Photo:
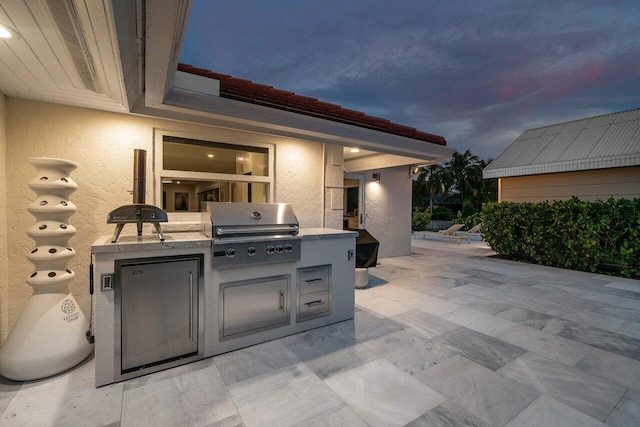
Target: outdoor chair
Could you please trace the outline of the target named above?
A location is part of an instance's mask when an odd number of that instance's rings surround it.
[[[479,224],[466,231],[466,233],[473,234],[480,234],[480,228],[481,224]]]
[[[439,231],[440,235],[444,236],[448,238],[453,241],[455,239],[457,239],[458,244],[460,244],[461,239],[465,238],[467,239],[469,244],[470,244],[470,238],[471,237],[462,235],[456,234],[464,225],[465,224],[453,224],[452,226],[445,230],[441,230]]]
[[[452,241],[456,239],[459,245],[461,240],[466,238],[470,245],[470,237],[468,236],[456,234],[465,224],[454,224],[446,230],[440,230],[438,233],[425,231],[417,231],[412,234],[415,239],[419,235],[425,238],[430,235],[435,236],[445,237]]]

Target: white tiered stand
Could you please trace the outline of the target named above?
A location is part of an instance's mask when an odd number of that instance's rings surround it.
[[[77,233],[75,227],[69,224],[69,218],[78,210],[68,197],[77,189],[77,185],[68,175],[78,167],[77,163],[61,159],[40,157],[28,159],[37,170],[37,176],[29,182],[29,186],[38,196],[28,207],[29,212],[35,216],[37,223],[28,230],[28,235],[36,242],[36,247],[27,255],[27,259],[35,265],[35,271],[25,280],[33,289],[33,294],[0,351],[0,374],[9,379],[21,381],[39,379],[62,372],[78,364],[90,354],[93,347],[85,338],[88,322],[68,288],[68,284],[76,275],[66,264],[76,255],[74,248],[68,247],[68,240]]]

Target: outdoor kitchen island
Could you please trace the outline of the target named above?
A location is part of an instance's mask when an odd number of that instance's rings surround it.
[[[93,328],[95,339],[95,376],[96,387],[125,380],[310,329],[353,318],[354,310],[355,239],[358,232],[319,228],[299,230],[299,259],[217,268],[212,240],[203,234],[194,232],[165,234],[164,243],[154,234],[139,236],[124,235],[114,244],[110,235],[100,238],[92,245],[95,313]]]

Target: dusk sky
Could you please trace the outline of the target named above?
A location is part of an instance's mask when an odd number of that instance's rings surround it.
[[[483,159],[494,158],[526,129],[640,107],[640,0],[516,1],[323,0],[319,1],[287,0],[194,0],[181,57],[181,62],[304,95],[444,136],[448,146],[461,151],[468,149]]]

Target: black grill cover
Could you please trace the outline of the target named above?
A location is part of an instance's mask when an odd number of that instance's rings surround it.
[[[360,233],[356,240],[356,268],[362,268],[375,267],[377,264],[377,258],[379,245],[379,241],[372,236],[366,229],[352,229],[352,231],[356,231]]]

